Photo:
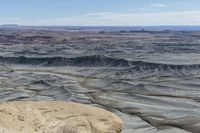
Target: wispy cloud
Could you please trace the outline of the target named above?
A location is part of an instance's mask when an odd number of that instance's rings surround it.
[[[146,6],[149,7],[156,8],[159,7],[157,8],[167,7],[169,5],[162,3],[152,3]]]
[[[141,13],[123,13],[101,12],[85,14],[79,16],[64,18],[60,18],[40,19],[34,19],[14,18],[1,18],[0,20],[0,24],[7,24],[11,23],[12,24],[14,23],[22,25],[76,25],[91,26],[100,25],[105,26],[105,25],[109,26],[120,25],[124,26],[141,25],[200,25],[200,10],[198,11],[193,11],[175,12],[171,12]]]
[[[89,13],[84,15],[87,16],[91,16],[95,17],[102,16],[111,15],[115,13],[113,12],[99,12],[95,13]]]

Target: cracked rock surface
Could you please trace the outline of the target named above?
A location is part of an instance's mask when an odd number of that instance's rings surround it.
[[[0,117],[1,119],[0,124],[0,128],[1,132],[18,133],[120,133],[122,129],[122,122],[120,118],[113,114],[105,110],[85,105],[67,102],[56,102],[50,101],[52,102],[12,102],[4,103],[0,104]]]

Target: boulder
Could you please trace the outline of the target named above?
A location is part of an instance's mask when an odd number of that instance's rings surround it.
[[[103,109],[98,108],[86,105],[79,104],[70,102],[44,101],[40,102],[26,101],[21,102],[8,102],[0,104],[0,132],[11,133],[120,133],[123,127],[123,123],[121,119],[112,113]]]

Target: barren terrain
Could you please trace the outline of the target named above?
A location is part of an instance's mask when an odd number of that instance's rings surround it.
[[[1,86],[0,93],[0,102],[11,101],[25,101],[30,100],[41,101],[49,101],[53,100],[62,101],[70,101],[87,104],[104,108],[113,112],[119,116],[124,120],[125,126],[123,133],[164,133],[168,132],[185,133],[190,132],[199,133],[200,129],[200,72],[200,32],[163,31],[151,32],[146,31],[116,32],[77,32],[25,29],[27,30],[14,29],[0,29],[0,82]]]

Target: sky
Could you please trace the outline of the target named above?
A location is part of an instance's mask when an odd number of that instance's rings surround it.
[[[0,0],[0,24],[12,24],[40,26],[74,26],[149,26],[172,25],[200,25],[200,0]]]

